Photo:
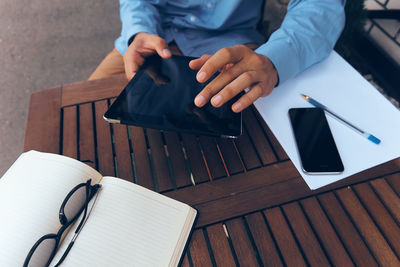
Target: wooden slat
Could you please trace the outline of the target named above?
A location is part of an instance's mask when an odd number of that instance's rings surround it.
[[[300,202],[314,230],[326,252],[330,260],[334,266],[353,266],[353,262],[347,253],[344,247],[331,224],[325,214],[315,197],[311,197],[305,199]]]
[[[217,143],[221,151],[221,153],[227,167],[229,174],[232,175],[243,172],[244,170],[244,164],[240,158],[240,156],[235,148],[235,146],[232,139],[222,138],[217,138]]]
[[[252,214],[245,217],[254,241],[259,253],[259,255],[265,267],[266,266],[284,266],[281,260],[273,239],[270,234],[265,221],[262,213],[258,212]]]
[[[61,114],[60,116],[61,108],[61,87],[55,87],[53,88],[47,89],[35,92],[31,94],[26,126],[24,144],[24,151],[35,150],[53,153],[60,153],[60,126]]]
[[[393,251],[379,231],[374,223],[368,214],[362,206],[358,199],[354,193],[350,188],[344,188],[346,189],[336,190],[338,196],[352,219],[353,223],[354,223],[371,250],[379,264],[385,266],[398,266],[400,263]]]
[[[79,105],[79,146],[78,155],[79,159],[87,164],[95,169],[95,152],[94,137],[93,118],[93,114],[92,103],[85,104]]]
[[[134,182],[134,176],[133,172],[130,152],[128,135],[127,130],[127,125],[114,124],[112,125],[114,137],[114,143],[116,162],[116,166],[118,173],[118,178],[121,178],[127,181]]]
[[[77,106],[72,106],[63,109],[63,124],[62,147],[62,154],[72,158],[77,159],[78,155],[77,139],[78,127],[77,122],[78,124],[77,117]]]
[[[193,135],[182,133],[181,135],[184,143],[188,159],[189,159],[191,169],[196,183],[201,182],[209,181],[210,178],[208,174],[207,169],[200,150],[195,136]]]
[[[227,176],[227,172],[224,166],[224,164],[219,153],[217,148],[216,143],[213,137],[204,136],[200,136],[199,141],[203,149],[206,161],[210,171],[212,178],[215,179]]]
[[[263,131],[251,110],[252,109],[247,109],[243,111],[243,121],[254,144],[264,166],[265,165],[270,164],[277,161],[273,151],[265,136]]]
[[[139,127],[135,127],[131,126],[133,127],[129,127],[131,138],[131,143],[133,151],[136,169],[137,179],[137,183],[149,189],[154,190],[155,188],[150,165],[149,158],[147,152],[147,148],[145,139],[143,129]]]
[[[98,169],[100,173],[104,176],[115,176],[114,164],[114,160],[112,148],[112,142],[110,130],[110,124],[103,119],[103,115],[106,111],[108,107],[107,100],[95,102],[95,109],[96,129],[97,151],[98,165]],[[66,108],[65,107],[64,112]]]
[[[253,145],[250,140],[246,128],[245,130],[245,126],[243,129],[243,135],[236,139],[234,141],[239,151],[241,158],[243,161],[247,170],[249,170],[257,168],[261,166],[261,163],[258,157]]]
[[[190,174],[186,164],[179,138],[176,132],[164,132],[164,134],[167,146],[169,156],[171,160],[172,168],[177,188],[181,187],[186,186],[191,184],[190,178]]]
[[[395,174],[386,178],[386,179],[392,187],[395,192],[400,196],[400,174]]]
[[[285,160],[289,159],[289,158],[284,150],[272,132],[265,122],[261,115],[259,113],[256,108],[253,108],[253,111],[257,119],[267,136],[273,147],[275,151],[278,156],[279,160]]]
[[[363,204],[385,237],[388,242],[389,242],[397,257],[400,255],[400,228],[386,209],[384,205],[380,201],[367,183],[365,183],[354,186],[354,190],[357,194]]]
[[[238,218],[236,219],[230,220],[225,223],[227,227],[228,233],[231,239],[233,247],[235,251],[239,265],[244,266],[258,266],[259,264],[256,255],[257,255],[253,247],[250,239],[248,235],[242,218]]]
[[[235,266],[235,261],[226,235],[223,228],[223,226],[220,222],[219,224],[212,225],[206,228],[211,248],[213,252],[214,258],[217,266],[225,266],[229,267],[231,266]]]
[[[386,180],[392,178],[390,177],[395,177],[396,180],[400,178],[400,175],[392,175],[394,176],[387,177],[386,178],[386,179],[376,179],[378,180],[371,181],[371,186],[372,185],[375,191],[379,196],[379,197],[385,205],[392,215],[398,224],[400,225],[400,199],[398,195],[394,192],[392,188],[386,181]]]
[[[187,253],[183,256],[182,262],[180,266],[183,267],[190,267],[190,265]]]
[[[168,165],[167,159],[164,148],[164,144],[163,144],[160,131],[151,129],[147,129],[147,134],[152,157],[153,159],[153,163],[155,174],[157,180],[158,188],[160,192],[168,190],[173,189],[172,179],[170,176],[170,171]]]
[[[191,237],[189,246],[190,254],[193,264],[194,267],[212,266],[212,262],[209,253],[207,245],[203,234],[203,229],[198,229],[200,230],[196,230],[192,233],[192,237]]]
[[[119,94],[126,85],[128,81],[126,79],[125,75],[116,75],[107,78],[96,80],[74,83],[63,86],[61,102],[62,107],[95,101],[109,98],[118,96]]]
[[[300,245],[304,254],[308,261],[311,266],[328,266],[329,262],[324,253],[323,249],[314,234],[312,229],[308,223],[306,218],[299,205],[298,202],[293,202],[293,203],[285,205],[282,208]]]
[[[282,256],[287,266],[305,266],[307,265],[297,244],[284,218],[282,213],[279,208],[274,208],[265,210],[264,213],[269,224]]]
[[[358,266],[378,266],[374,258],[371,254],[368,248],[365,244],[363,240],[360,236],[357,230],[349,218],[346,214],[339,202],[333,193],[326,193],[318,196],[318,198],[329,219],[340,237],[348,252],[354,262]]]

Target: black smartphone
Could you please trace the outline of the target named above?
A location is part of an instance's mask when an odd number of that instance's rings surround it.
[[[340,174],[345,170],[337,148],[324,112],[321,108],[293,108],[289,110],[289,115],[302,166],[303,172],[310,174]]]

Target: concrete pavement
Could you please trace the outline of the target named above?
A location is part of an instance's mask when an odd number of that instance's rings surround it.
[[[113,47],[113,42],[120,34],[119,6],[118,1],[96,0],[87,0],[83,1],[75,0],[54,0],[50,1],[36,0],[0,0],[0,160],[0,178],[22,151],[26,120],[30,93],[37,90],[63,84],[85,80],[103,58]]]

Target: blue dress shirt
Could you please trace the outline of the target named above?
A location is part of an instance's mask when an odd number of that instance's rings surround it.
[[[340,34],[344,26],[344,0],[290,0],[286,16],[280,28],[269,37],[268,41],[255,30],[262,14],[261,9],[263,0],[146,0],[120,0],[120,15],[122,23],[121,35],[115,42],[116,49],[123,55],[127,49],[129,38],[140,32],[144,32],[158,35],[168,42],[175,41],[184,55],[198,57],[204,54],[213,54],[223,47],[249,43],[256,43],[260,45],[256,52],[266,56],[272,61],[277,70],[281,83],[301,72],[313,64],[322,60],[328,56]]]

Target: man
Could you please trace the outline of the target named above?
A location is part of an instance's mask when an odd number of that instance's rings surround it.
[[[248,88],[247,92],[231,106],[234,112],[240,112],[260,97],[269,95],[278,83],[282,83],[328,56],[332,49],[344,26],[344,0],[292,0],[289,4],[286,16],[280,28],[271,35],[265,44],[264,39],[256,30],[256,25],[260,19],[263,0],[139,0],[120,0],[120,13],[122,24],[121,36],[115,41],[115,48],[99,66],[89,79],[100,78],[112,58],[117,62],[117,68],[110,73],[125,72],[128,79],[133,77],[147,56],[156,53],[163,58],[169,58],[173,52],[200,58],[190,62],[189,67],[197,71],[197,80],[202,84],[218,71],[222,71],[196,97],[194,101],[199,108],[210,101],[213,106],[219,107],[240,92]]]

